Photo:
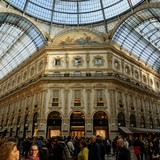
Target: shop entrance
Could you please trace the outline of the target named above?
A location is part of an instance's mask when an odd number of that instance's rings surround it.
[[[48,116],[47,121],[47,137],[53,137],[60,136],[61,132],[61,121],[62,123],[61,114],[59,112],[55,111],[51,112]]]
[[[109,138],[109,134],[108,123],[108,117],[106,113],[102,111],[99,111],[95,113],[93,122],[94,134],[97,135],[107,138]]]
[[[83,113],[78,111],[76,111],[71,114],[70,123],[70,132],[71,136],[75,137],[76,136],[80,137],[85,136],[85,117]]]

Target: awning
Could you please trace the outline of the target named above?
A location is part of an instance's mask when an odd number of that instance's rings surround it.
[[[134,133],[155,133],[160,134],[160,129],[155,129],[141,128],[137,128],[133,127],[129,129]]]
[[[124,132],[128,134],[133,134],[133,132],[129,129],[126,127],[119,127],[119,129],[120,129]]]
[[[0,130],[0,133],[4,132],[8,129],[5,128],[5,129]]]

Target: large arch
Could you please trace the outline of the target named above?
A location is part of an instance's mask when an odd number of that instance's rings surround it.
[[[149,117],[149,125],[148,123],[149,127],[150,128],[152,128],[150,129],[154,128],[153,118],[151,117]]]
[[[141,128],[145,128],[145,120],[144,116],[141,116],[140,119],[140,126]]]
[[[134,115],[132,113],[130,116],[130,126],[132,127],[136,127],[136,119]]]
[[[23,138],[26,138],[26,136],[28,128],[28,120],[29,116],[30,115],[26,114],[24,120],[23,134]]]
[[[21,116],[18,116],[16,126],[16,136],[18,136],[19,135],[20,123]]]
[[[125,117],[123,113],[121,112],[117,114],[119,115],[117,117],[118,121],[118,126],[122,126],[125,127]]]
[[[50,112],[47,118],[47,137],[51,137],[60,136],[61,132],[62,118],[61,114],[57,111],[54,111]]]
[[[32,135],[33,137],[37,137],[38,127],[37,129],[38,123],[37,125],[38,116],[38,112],[35,112],[33,116],[32,130]]]
[[[93,134],[101,136],[107,138],[109,138],[109,130],[108,119],[108,115],[103,111],[98,111],[94,114],[93,119]]]
[[[75,111],[71,114],[70,119],[70,132],[71,136],[76,136],[80,137],[85,136],[85,115],[80,111]]]

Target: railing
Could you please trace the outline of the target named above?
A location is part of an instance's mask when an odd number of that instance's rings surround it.
[[[116,73],[82,73],[78,74],[72,73],[63,73],[65,74],[59,73],[56,73],[52,74],[44,74],[37,76],[37,77],[26,82],[17,87],[13,90],[8,92],[0,97],[1,98],[2,98],[17,91],[18,90],[22,89],[22,88],[27,86],[32,83],[42,79],[52,78],[57,79],[61,78],[65,79],[74,78],[79,78],[81,77],[89,79],[98,78],[108,78],[110,77],[118,79],[116,80],[124,81],[124,82],[134,86],[138,88],[140,88],[157,96],[160,96],[160,93],[155,92],[153,89],[149,88],[146,86],[137,82],[138,81],[135,81],[123,76]]]

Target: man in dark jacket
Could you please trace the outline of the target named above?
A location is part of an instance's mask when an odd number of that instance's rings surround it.
[[[96,136],[93,135],[90,140],[91,140],[91,142],[88,146],[89,152],[88,160],[101,160],[100,146],[99,145],[96,141]]]
[[[131,156],[129,148],[128,150],[124,145],[124,143],[123,139],[118,139],[117,142],[117,146],[118,150],[116,156],[116,160],[131,160]]]

